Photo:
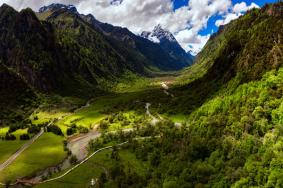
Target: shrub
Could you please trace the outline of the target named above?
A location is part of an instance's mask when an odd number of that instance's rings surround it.
[[[126,126],[130,125],[131,122],[127,120],[124,120],[121,124],[122,126]]]
[[[69,136],[75,134],[77,132],[75,128],[68,128],[67,131],[67,135]]]
[[[52,126],[47,127],[47,132],[51,132],[57,135],[63,136],[61,135],[63,135],[62,131],[59,127],[55,125],[50,125]]]
[[[79,133],[81,133],[85,134],[89,132],[89,130],[87,128],[83,127],[79,127]]]
[[[105,120],[101,120],[100,123],[100,125],[99,125],[101,129],[105,129],[104,130],[108,128],[109,127],[109,123]]]
[[[27,134],[23,134],[21,135],[20,136],[20,140],[29,140],[30,138],[31,137]]]
[[[33,125],[30,127],[29,127],[27,132],[30,134],[36,134],[40,132],[40,127]]]
[[[16,131],[22,127],[18,124],[14,124],[10,126],[8,132],[11,133]]]
[[[13,134],[7,133],[6,132],[5,139],[6,140],[12,141],[17,139],[16,138]]]

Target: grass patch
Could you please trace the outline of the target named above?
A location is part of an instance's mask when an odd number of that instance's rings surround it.
[[[1,153],[0,158],[0,164],[4,162],[14,153],[27,141],[23,141],[19,139],[20,135],[27,133],[27,129],[21,129],[11,133],[16,136],[17,139],[13,141],[9,141],[1,140],[0,138],[0,149]],[[10,128],[6,127],[0,129],[0,137],[5,136],[9,129]]]
[[[10,181],[14,181],[19,178],[31,175],[38,171],[42,170],[50,166],[56,165],[64,159],[66,155],[66,153],[63,148],[63,138],[55,135],[51,133],[43,133],[45,134],[41,137],[20,155],[12,164],[2,171],[0,173],[0,181],[3,182]]]
[[[113,92],[117,93],[121,93],[138,92],[146,90],[160,88],[161,82],[165,82],[172,83],[175,81],[175,77],[179,74],[175,72],[169,72],[165,74],[160,74],[159,76],[155,75],[155,77],[142,77],[138,75],[128,72],[127,72],[113,85],[115,86],[109,86],[110,90]]]
[[[30,119],[32,123],[37,125],[47,123],[51,120],[53,119],[57,119],[64,116],[69,115],[73,110],[78,108],[86,103],[86,101],[84,100],[72,97],[63,97],[55,95],[51,96],[45,96],[45,101],[43,101],[40,107],[31,114]]]
[[[67,112],[61,112],[54,110],[50,110],[52,111],[39,111],[32,114],[30,118],[32,121],[32,123],[36,125],[48,123],[49,122],[53,119],[59,118],[63,116],[65,116],[69,113]]]
[[[108,117],[108,123],[109,121],[109,119],[113,118],[113,123],[109,123],[108,129],[105,131],[113,131],[121,129],[126,129],[133,128],[134,125],[140,122],[143,117],[143,116],[134,111],[127,111],[123,113],[121,113],[121,112],[113,116],[113,115]]]
[[[174,115],[168,115],[167,117],[175,123],[183,123],[187,121],[188,119],[189,118],[185,115],[183,114],[178,114]]]
[[[112,95],[95,98],[88,107],[87,107],[75,112],[71,115],[65,117],[61,120],[57,122],[57,124],[65,134],[67,129],[67,128],[73,124],[75,124],[78,126],[84,127],[89,129],[94,127],[95,125],[99,124],[100,121],[104,119],[111,114],[113,110],[115,107],[120,108],[125,103],[131,100],[133,100],[137,97],[137,93],[126,93],[124,94],[116,95]],[[114,123],[111,129],[115,129],[115,128],[120,125],[116,124],[115,126]]]
[[[13,141],[4,141],[0,140],[0,149],[1,153],[0,158],[0,162],[1,164],[6,161],[9,157],[19,149],[26,141],[17,140]]]

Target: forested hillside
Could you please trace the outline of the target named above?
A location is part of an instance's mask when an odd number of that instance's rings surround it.
[[[149,172],[145,176],[125,171],[130,167],[126,165],[121,167],[117,163],[115,167],[123,171],[122,175],[117,175],[109,181],[118,185],[131,185],[131,178],[135,178],[142,186],[159,187],[282,187],[283,170],[282,166],[283,122],[283,46],[282,11],[283,3],[272,5],[267,5],[261,10],[257,9],[251,10],[245,15],[220,29],[218,33],[212,36],[205,48],[199,55],[195,64],[184,72],[177,81],[178,83],[172,91],[174,98],[158,96],[152,97],[148,96],[146,100],[155,101],[155,110],[157,114],[164,114],[174,115],[183,114],[183,128],[176,127],[176,124],[165,121],[156,127],[148,127],[146,131],[137,131],[137,134],[151,135],[156,137],[144,142],[132,141],[126,148],[135,154],[138,160],[149,165]],[[127,136],[123,135],[115,139],[122,140]],[[104,139],[109,140],[108,136]],[[156,138],[159,134],[160,138]]]
[[[118,78],[126,74],[134,74],[140,76],[151,76],[161,71],[177,70],[185,66],[183,63],[171,59],[169,55],[156,44],[135,35],[126,29],[118,28],[110,25],[108,26],[122,34],[119,40],[114,37],[110,37],[99,28],[88,21],[85,16],[81,15],[77,12],[76,8],[70,9],[66,6],[55,4],[49,6],[53,9],[48,9],[37,14],[30,9],[25,9],[18,12],[8,5],[5,4],[0,7],[0,55],[1,71],[5,72],[8,70],[14,74],[34,93],[52,95],[57,94],[63,96],[73,96],[86,99],[104,92],[108,85],[114,84]],[[34,100],[34,97],[30,95],[24,95],[19,101],[17,92],[9,92],[10,98],[1,100],[1,104],[12,103],[16,107],[31,106],[24,101]],[[127,35],[131,40],[136,41],[136,45],[140,49],[144,49],[148,55],[145,55],[133,47],[124,40]],[[1,84],[2,92],[12,91],[16,83],[10,84]],[[6,74],[2,73],[3,78],[2,81],[7,80]],[[8,105],[5,110],[13,112]],[[0,114],[7,114],[1,108]],[[2,116],[3,118],[10,119],[6,115]]]

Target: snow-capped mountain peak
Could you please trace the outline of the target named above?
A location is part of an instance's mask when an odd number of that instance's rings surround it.
[[[159,40],[166,39],[172,42],[177,42],[175,38],[171,32],[165,29],[164,30],[160,24],[156,26],[155,27],[151,35],[156,36]]]
[[[173,43],[177,43],[177,41],[174,36],[170,31],[163,29],[161,25],[160,24],[156,26],[155,27],[152,32],[149,32],[145,31],[141,33],[141,36],[150,40],[156,43],[161,41],[165,41],[165,40]]]
[[[188,63],[189,64],[191,64],[193,60],[193,56],[189,53],[186,52],[180,45],[174,36],[171,32],[165,29],[163,29],[161,25],[157,25],[153,30],[154,31],[150,32],[145,31],[141,33],[141,37],[145,38],[155,43],[158,43],[161,47],[162,49],[168,53],[174,58],[181,60],[179,61],[184,61]]]

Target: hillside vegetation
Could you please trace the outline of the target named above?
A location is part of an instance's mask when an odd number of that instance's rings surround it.
[[[57,101],[53,98],[31,115],[27,125],[51,122],[53,117],[58,119],[52,127],[60,134],[62,139],[70,135],[77,136],[86,132],[96,131],[101,135],[90,142],[87,148],[90,154],[106,146],[114,146],[109,150],[105,150],[90,159],[65,176],[51,182],[35,185],[39,187],[88,187],[93,178],[96,182],[95,187],[126,187],[203,188],[254,187],[279,188],[283,187],[283,30],[283,3],[267,4],[261,9],[252,9],[245,15],[220,28],[218,32],[212,36],[192,66],[178,73],[172,72],[156,78],[145,78],[133,73],[133,65],[123,59],[120,53],[113,48],[112,39],[104,40],[101,29],[97,32],[80,17],[63,10],[57,14],[51,13],[38,23],[47,26],[52,24],[54,40],[66,56],[87,66],[80,66],[79,83],[89,84],[93,78],[99,86],[102,82],[105,87],[94,87],[94,90],[105,88],[103,97],[96,97],[82,107],[83,100],[58,96]],[[37,96],[27,79],[14,82],[22,86],[22,95]],[[88,60],[97,58],[100,62],[109,54],[107,61],[112,65],[107,66]],[[63,90],[67,91],[78,83],[68,82],[68,73],[66,85]],[[96,55],[96,50],[105,48],[109,51],[103,55]],[[5,73],[11,71],[11,77],[17,80],[17,74],[13,74],[13,68],[8,68]],[[57,177],[64,172],[50,174],[44,178]],[[65,154],[57,144],[58,154],[61,158]],[[73,90],[80,88],[85,92],[83,84]],[[46,160],[48,164],[53,164],[54,160]],[[54,153],[45,153],[40,156],[48,156]],[[29,154],[34,153],[30,147]],[[125,144],[116,147],[120,142]],[[85,47],[84,43],[92,43]],[[54,142],[63,141],[58,138]],[[41,168],[34,166],[32,170]],[[75,72],[70,71],[70,76]]]
[[[30,9],[25,9],[18,12],[8,5],[4,4],[0,8],[0,63],[1,89],[0,104],[1,102],[0,114],[1,120],[5,121],[14,120],[18,117],[16,121],[22,121],[41,101],[31,102],[32,101],[43,99],[38,94],[69,96],[73,96],[84,99],[88,99],[95,96],[107,93],[108,88],[104,85],[114,85],[121,75],[131,74],[137,77],[146,76],[152,76],[161,71],[167,71],[180,69],[189,64],[180,62],[174,59],[157,44],[141,37],[135,35],[125,28],[121,28],[101,23],[92,16],[81,15],[75,10],[69,10],[67,6],[54,4],[50,5],[54,9],[37,13],[34,12]],[[87,16],[91,16],[91,21]],[[130,40],[121,40],[126,38]],[[6,106],[5,110],[2,106]],[[18,91],[13,90],[17,88]]]
[[[212,37],[202,52],[197,58],[197,62],[183,74],[196,72],[198,75],[182,75],[171,92],[175,95],[173,99],[161,93],[152,91],[150,95],[143,98],[148,101],[155,101],[153,106],[155,113],[176,114],[185,113],[185,120],[182,128],[178,128],[171,122],[164,121],[144,133],[153,136],[158,135],[162,137],[142,142],[132,141],[126,148],[135,153],[137,159],[150,165],[148,172],[145,176],[127,171],[130,166],[121,167],[115,166],[124,172],[117,175],[109,177],[104,185],[125,186],[133,187],[137,185],[152,187],[279,187],[283,187],[282,176],[282,164],[283,106],[283,71],[282,67],[283,61],[282,24],[282,15],[273,13],[273,9],[277,9],[280,4],[275,5],[268,5],[262,10],[255,9],[221,29],[216,35]],[[118,138],[110,138],[110,142],[116,139],[121,141],[131,139],[134,135],[124,135]],[[135,184],[132,184],[131,178],[135,178]],[[109,142],[109,138],[104,138],[106,143]]]

